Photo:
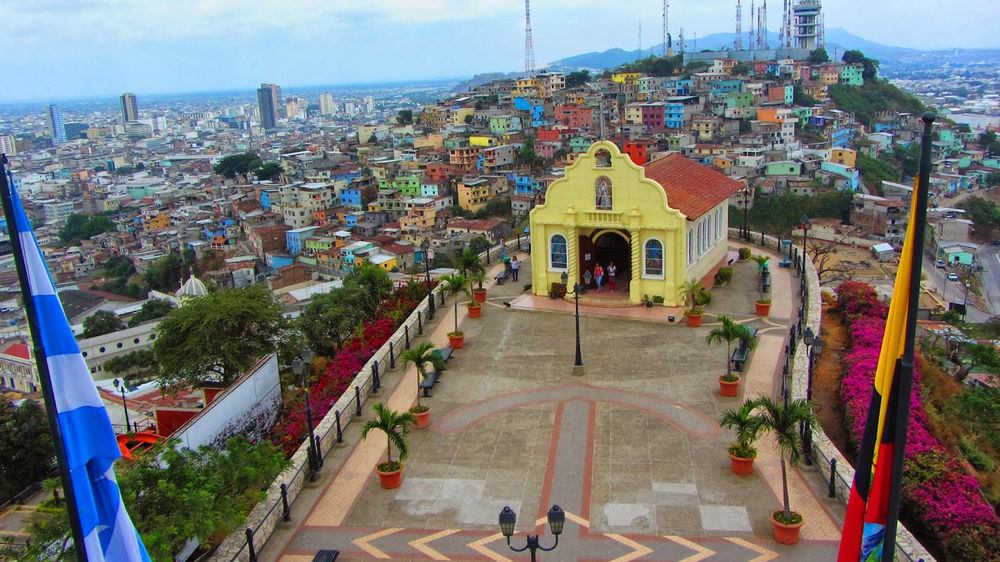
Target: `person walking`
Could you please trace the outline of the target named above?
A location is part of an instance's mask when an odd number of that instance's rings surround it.
[[[594,275],[596,286],[596,290],[598,293],[601,291],[601,287],[604,275],[603,269],[599,263],[596,263],[594,270]]]
[[[509,265],[510,265],[512,280],[516,282],[518,279],[519,265],[520,263],[515,253],[512,257]]]
[[[617,269],[613,262],[614,261],[610,261],[606,271],[608,277],[608,281],[609,287],[611,292],[614,292],[616,288],[616,277]]]

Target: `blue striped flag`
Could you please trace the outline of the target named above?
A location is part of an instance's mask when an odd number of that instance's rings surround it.
[[[87,557],[90,562],[111,561],[146,561],[150,558],[124,506],[112,464],[121,454],[108,415],[75,339],[48,272],[42,254],[16,192],[10,187],[14,218],[8,230],[20,240],[27,277],[29,294],[34,307],[34,318],[29,317],[41,337],[41,342],[34,342],[43,352],[51,380],[57,416]]]

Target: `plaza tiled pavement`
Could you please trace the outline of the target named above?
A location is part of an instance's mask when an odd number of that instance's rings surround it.
[[[544,516],[550,505],[557,502],[569,517],[557,550],[538,556],[548,560],[827,560],[835,558],[843,509],[824,495],[822,477],[812,469],[790,471],[791,506],[806,517],[800,545],[786,546],[774,543],[768,514],[781,506],[780,464],[771,439],[761,439],[754,475],[743,477],[732,475],[726,450],[733,436],[716,424],[723,411],[751,396],[780,389],[780,358],[793,309],[793,273],[779,268],[773,272],[772,313],[767,320],[749,314],[757,297],[755,263],[735,263],[736,276],[728,286],[716,290],[703,328],[683,327],[680,308],[616,306],[608,294],[581,298],[581,327],[584,366],[582,377],[573,374],[574,322],[572,302],[530,296],[522,292],[528,270],[522,269],[521,282],[492,287],[482,319],[465,319],[465,307],[458,307],[467,346],[456,351],[426,405],[431,406],[432,427],[410,433],[411,454],[405,465],[403,487],[382,491],[372,468],[386,451],[381,436],[358,442],[359,423],[347,428],[345,445],[330,452],[322,477],[302,494],[292,508],[292,518],[261,550],[261,560],[306,561],[319,549],[339,549],[343,560],[408,559],[441,560],[528,559],[507,549],[497,525],[498,512],[507,504],[520,515],[514,545],[523,545],[525,532],[541,532],[543,546],[551,543]],[[724,345],[707,346],[704,339],[718,314],[726,314],[760,329],[760,339],[742,379],[740,399],[720,397],[716,380],[725,368]],[[393,409],[406,409],[415,402],[416,372],[411,368],[379,393]],[[429,338],[438,346],[445,346],[455,313],[450,300]]]

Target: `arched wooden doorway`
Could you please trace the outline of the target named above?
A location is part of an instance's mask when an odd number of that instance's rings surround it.
[[[589,287],[594,289],[595,285],[592,276],[595,265],[599,262],[604,269],[613,261],[618,271],[617,277],[620,290],[628,288],[627,280],[631,278],[631,258],[630,243],[627,233],[616,230],[596,230],[588,235],[580,235],[578,239],[579,249],[579,269],[580,277],[578,281],[582,283],[587,279],[585,272],[591,272]]]

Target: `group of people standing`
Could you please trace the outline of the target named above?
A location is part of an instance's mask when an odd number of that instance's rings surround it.
[[[607,267],[608,268],[603,268],[599,262],[595,264],[593,275],[596,285],[597,292],[600,292],[606,275],[609,288],[613,293],[616,289],[616,282],[617,268],[613,261],[609,261]]]

